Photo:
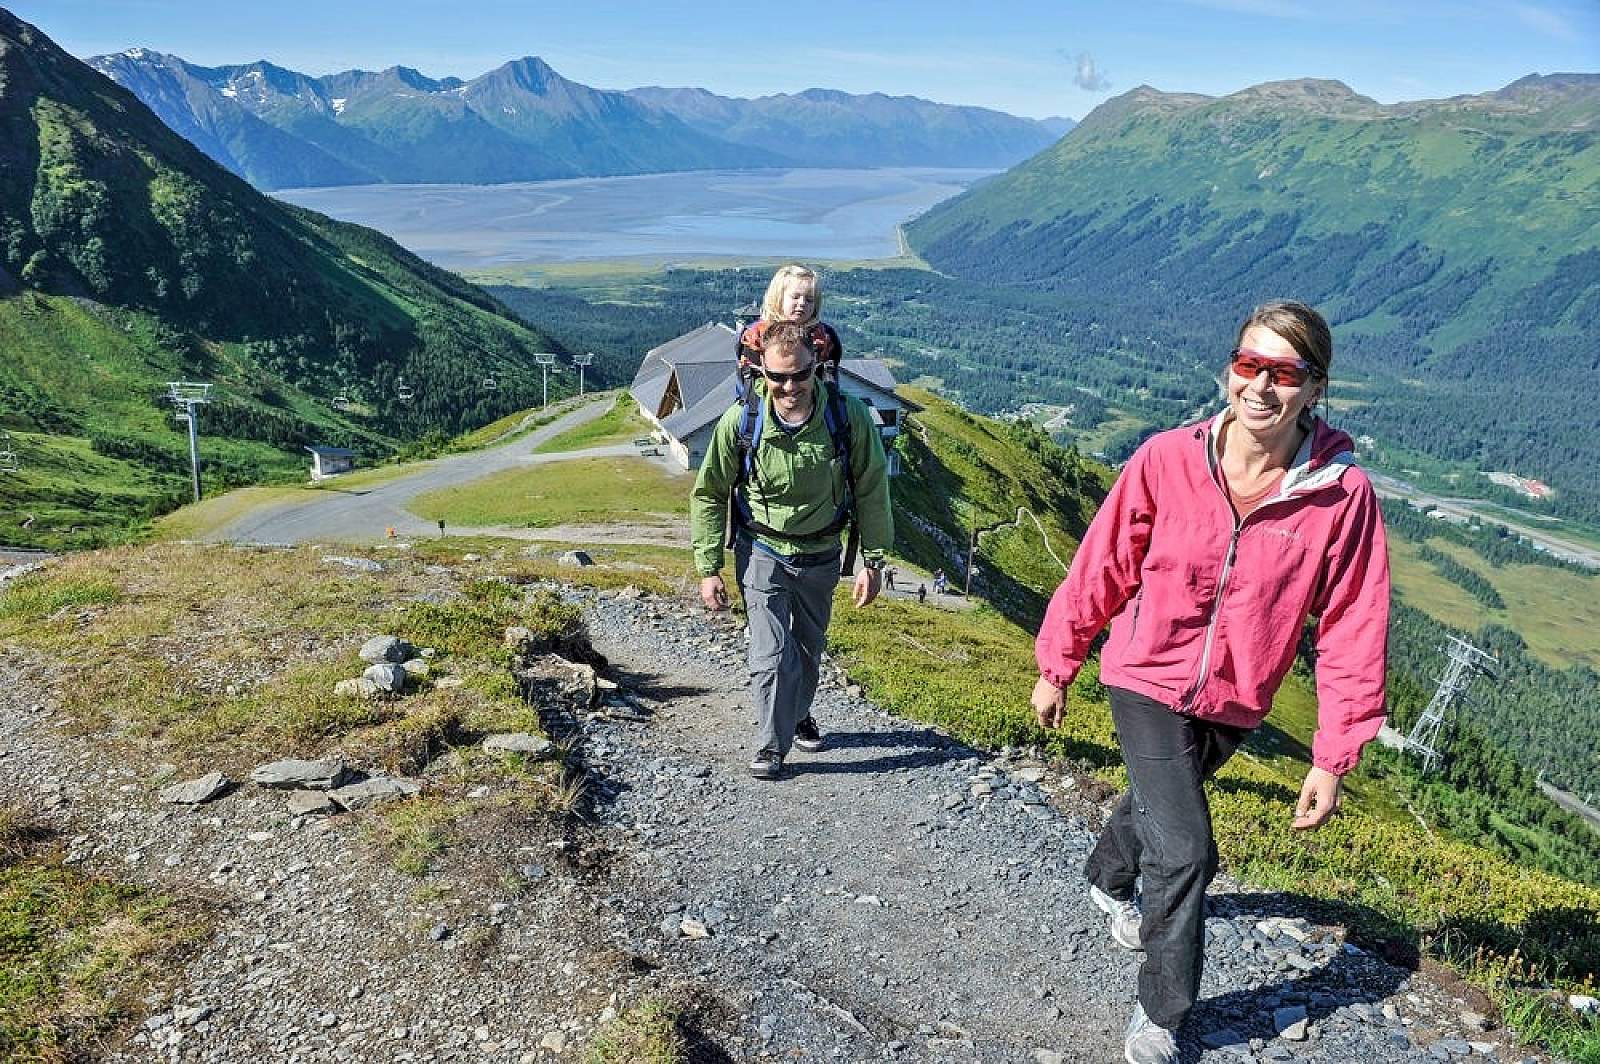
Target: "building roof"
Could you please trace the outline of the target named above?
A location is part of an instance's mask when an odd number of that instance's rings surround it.
[[[734,355],[735,331],[727,325],[713,321],[649,350],[641,363],[629,391],[647,412],[658,410],[674,379],[681,407],[660,421],[662,429],[680,441],[716,420],[736,399],[737,364]],[[896,383],[891,371],[881,360],[873,358],[845,358],[840,365],[840,371],[860,384],[894,398],[897,402],[914,411],[922,408],[894,394]]]
[[[319,445],[315,446],[307,446],[305,449],[322,458],[353,458],[357,455],[354,450],[346,448]]]

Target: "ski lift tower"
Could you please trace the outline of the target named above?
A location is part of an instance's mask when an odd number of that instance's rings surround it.
[[[168,397],[178,409],[176,418],[187,423],[190,449],[194,500],[199,503],[201,495],[197,434],[198,407],[208,402],[212,384],[206,383],[177,381],[168,383]]]
[[[535,364],[541,365],[543,381],[543,408],[548,410],[548,375],[550,367],[555,364],[557,354],[549,352],[539,352],[534,355]]]
[[[1419,754],[1422,759],[1422,772],[1426,774],[1433,770],[1442,755],[1440,734],[1450,711],[1479,674],[1490,677],[1497,675],[1496,662],[1492,656],[1460,638],[1448,636],[1448,644],[1439,648],[1447,655],[1447,664],[1432,699],[1407,736],[1404,750]]]
[[[578,370],[580,382],[580,397],[584,395],[584,369],[592,363],[595,355],[591,352],[580,356],[578,355],[573,356],[574,363]]]

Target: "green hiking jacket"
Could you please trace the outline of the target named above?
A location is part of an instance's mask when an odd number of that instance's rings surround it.
[[[760,401],[769,403],[765,424],[755,453],[754,470],[744,489],[756,520],[772,528],[803,537],[795,540],[757,536],[757,541],[784,555],[826,551],[840,545],[842,533],[807,537],[807,531],[825,529],[831,523],[846,492],[845,472],[833,463],[833,445],[824,418],[820,381],[810,419],[793,435],[780,428],[763,388]],[[691,532],[697,572],[703,577],[717,574],[724,565],[729,496],[737,477],[739,457],[736,436],[743,407],[737,403],[722,415],[715,428],[691,496]],[[879,558],[894,542],[886,458],[880,435],[866,406],[859,400],[846,394],[844,402],[851,427],[851,453],[856,489],[856,515],[859,521],[861,552],[864,559]]]

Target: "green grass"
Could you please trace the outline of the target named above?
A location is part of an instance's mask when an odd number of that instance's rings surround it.
[[[198,907],[149,889],[124,884],[64,866],[46,831],[27,822],[16,810],[0,806],[0,1059],[19,1062],[62,1062],[96,1057],[104,1042],[142,1010],[142,987],[168,973],[177,959],[207,935],[209,919]]]
[[[653,997],[628,1010],[600,1029],[587,1048],[583,1064],[682,1064],[690,1059],[688,1043],[679,1029],[679,1007],[665,999]]]
[[[515,526],[537,528],[567,523],[635,523],[662,524],[686,521],[693,478],[690,474],[672,474],[641,458],[578,459],[501,472],[475,481],[418,496],[409,506],[416,514],[430,520],[444,520],[451,526]]]
[[[536,447],[534,453],[553,453],[626,442],[653,434],[657,428],[640,414],[637,405],[630,396],[624,393],[618,396],[612,408],[601,417],[566,431]]]
[[[1506,604],[1505,610],[1489,610],[1461,588],[1447,580],[1418,555],[1416,544],[1397,536],[1389,539],[1392,578],[1402,600],[1444,623],[1471,633],[1490,621],[1513,629],[1525,640],[1534,655],[1558,670],[1580,663],[1600,670],[1600,575],[1529,564],[1491,565],[1468,547],[1443,539],[1429,539],[1428,544],[1478,573],[1494,587]]]

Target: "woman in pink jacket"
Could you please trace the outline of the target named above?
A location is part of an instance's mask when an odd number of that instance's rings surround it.
[[[1337,808],[1342,780],[1384,720],[1389,581],[1385,537],[1377,498],[1367,477],[1354,465],[1351,440],[1312,413],[1327,384],[1332,351],[1330,328],[1317,312],[1301,303],[1277,302],[1258,308],[1243,324],[1223,382],[1228,407],[1206,422],[1157,434],[1137,450],[1091,523],[1065,581],[1054,594],[1035,647],[1041,674],[1031,700],[1042,726],[1060,725],[1069,686],[1108,621],[1111,631],[1101,653],[1101,671],[1129,778],[1129,790],[1109,820],[1086,866],[1090,897],[1108,915],[1116,942],[1143,952],[1137,1005],[1126,1035],[1126,1059],[1134,1064],[1165,1064],[1178,1058],[1174,1035],[1196,1000],[1202,963],[1204,893],[1219,864],[1203,785],[1268,713],[1275,693],[1292,665],[1304,625],[1315,617],[1318,730],[1292,825],[1305,831],[1321,826]]]

